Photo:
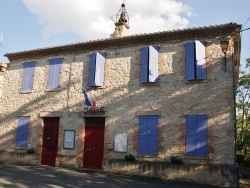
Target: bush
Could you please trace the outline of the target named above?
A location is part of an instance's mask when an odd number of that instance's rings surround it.
[[[131,154],[127,154],[126,156],[125,154],[125,161],[134,162],[135,161],[135,157]]]
[[[248,157],[244,158],[244,156],[240,154],[238,155],[237,156],[237,164],[238,162],[239,166],[244,167],[250,167],[250,157]]]
[[[30,148],[27,150],[27,154],[35,154],[35,149],[34,148]]]
[[[183,164],[183,162],[182,158],[181,158],[177,156],[171,156],[171,163],[174,164]]]

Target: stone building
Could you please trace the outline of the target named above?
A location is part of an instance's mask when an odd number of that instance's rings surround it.
[[[240,54],[240,37],[239,32],[242,26],[234,23],[203,27],[128,36],[124,36],[116,30],[123,32],[130,27],[124,22],[116,25],[116,29],[111,38],[16,52],[6,54],[10,62],[0,66],[0,161],[11,163],[21,162],[74,168],[99,169],[111,172],[154,177],[163,179],[185,181],[207,184],[233,187],[237,185],[237,174],[235,150],[235,120],[234,91],[237,86]],[[124,161],[124,156],[131,154],[136,158],[135,162]],[[227,51],[223,52],[221,46],[221,41],[228,41]],[[26,155],[26,151],[30,151],[35,150],[35,155]]]

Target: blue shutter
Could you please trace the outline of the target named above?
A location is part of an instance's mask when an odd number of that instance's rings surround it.
[[[159,117],[157,116],[148,116],[148,140],[149,138],[148,143],[147,154],[150,155],[157,155],[158,153],[158,123]]]
[[[60,88],[61,76],[62,59],[63,60],[62,58],[57,58],[55,59],[50,59],[49,62],[49,68],[48,77],[47,88],[50,89],[56,89]]]
[[[202,80],[206,79],[207,75],[206,77],[206,60],[205,47],[204,43],[203,43],[199,41],[195,41],[196,49],[195,54],[196,52],[196,78],[200,80]]]
[[[194,52],[195,44],[194,42],[188,42],[190,43],[186,43],[185,50],[185,62],[186,76],[186,80],[194,80],[195,78],[195,59],[194,54],[195,56]]]
[[[186,152],[188,156],[193,156],[204,157],[208,156],[208,116],[206,115],[188,115],[186,118]]]
[[[158,82],[159,80],[158,74],[158,70],[159,54],[159,47],[155,46],[149,46],[149,73],[148,74],[149,78],[149,82]]]
[[[189,115],[187,116],[186,117],[186,154],[189,156],[195,156],[196,150],[196,131],[197,127],[196,122],[196,116],[194,115]]]
[[[28,146],[28,140],[29,130],[29,126],[30,118],[28,117],[19,117],[18,120],[17,132],[16,139],[16,147],[27,148]]]
[[[196,156],[201,156],[205,157],[208,156],[208,116],[206,115],[201,115],[197,116],[197,122],[196,139]]]
[[[105,59],[106,53],[102,52],[104,53],[97,52],[96,55],[96,63],[95,78],[95,86],[103,86],[104,84],[104,75],[105,63]]]
[[[143,47],[145,48],[140,49],[141,54],[140,59],[140,83],[147,83],[148,81],[148,69],[149,51],[148,47]]]
[[[23,65],[23,75],[22,80],[21,91],[31,91],[33,88],[34,75],[35,65],[35,61],[31,61],[33,62],[25,62]]]
[[[141,155],[145,155],[147,154],[148,142],[147,133],[148,135],[148,121],[147,116],[139,116],[139,120],[138,137],[138,154]]]
[[[88,82],[88,86],[95,86],[95,78],[96,62],[96,53],[91,53],[90,55],[89,70]]]

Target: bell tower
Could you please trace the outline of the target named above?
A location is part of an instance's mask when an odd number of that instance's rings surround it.
[[[124,36],[127,36],[127,31],[130,27],[129,26],[129,18],[127,12],[125,8],[125,5],[123,1],[123,4],[122,4],[120,9],[117,14],[114,21],[115,23],[114,22],[115,26],[115,30],[114,33],[110,35],[110,38],[116,38]]]

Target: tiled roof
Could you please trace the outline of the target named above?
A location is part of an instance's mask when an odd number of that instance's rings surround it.
[[[86,52],[96,50],[104,50],[108,48],[119,48],[133,45],[161,43],[161,42],[186,40],[199,39],[213,37],[224,36],[228,36],[240,31],[242,26],[234,22],[230,22],[230,23],[218,25],[199,27],[187,28],[183,29],[173,30],[151,33],[139,34],[118,38],[113,39],[109,38],[96,40],[92,40],[84,42],[73,43],[64,45],[54,46],[43,48],[32,49],[32,50],[14,52],[5,54],[5,56],[9,58],[10,61],[18,59],[35,58],[46,56],[52,56],[54,55]]]

